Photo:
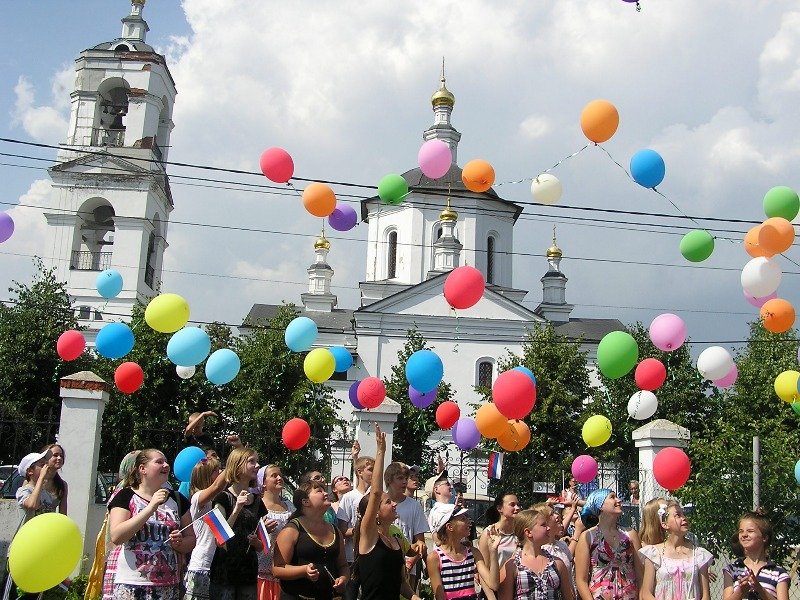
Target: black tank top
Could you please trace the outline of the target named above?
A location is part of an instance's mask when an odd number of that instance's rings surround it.
[[[404,559],[402,549],[392,549],[379,537],[375,546],[368,554],[360,555],[357,560],[358,580],[361,587],[361,600],[378,600],[395,599],[399,597],[401,588]]]
[[[289,564],[299,566],[313,563],[319,572],[319,577],[315,583],[304,577],[299,579],[289,580],[281,580],[282,598],[294,598],[302,596],[319,600],[331,600],[333,596],[333,578],[338,577],[338,560],[340,544],[340,533],[336,527],[331,526],[334,531],[334,540],[329,546],[323,546],[317,543],[304,528],[298,519],[292,519],[286,526],[298,529],[299,535]]]

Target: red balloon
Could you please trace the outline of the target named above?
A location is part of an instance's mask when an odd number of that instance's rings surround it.
[[[386,389],[382,380],[376,377],[367,377],[360,382],[357,389],[357,398],[359,402],[364,408],[371,409],[378,407],[382,403],[386,396]]]
[[[141,387],[144,381],[144,373],[141,367],[136,362],[124,362],[117,367],[114,376],[115,383],[118,389],[124,393],[129,394],[133,393]]]
[[[286,150],[276,147],[266,149],[261,155],[260,160],[260,167],[263,174],[272,181],[278,183],[285,183],[289,181],[293,175],[294,167],[293,159]]]
[[[449,401],[445,401],[440,404],[436,411],[436,415],[435,416],[437,424],[441,429],[450,429],[457,422],[460,417],[460,408],[455,402]]]
[[[646,358],[639,363],[635,370],[635,380],[637,385],[641,390],[654,391],[658,388],[665,382],[667,374],[666,367],[658,360],[654,358]]]
[[[485,281],[482,273],[474,267],[465,265],[457,268],[451,271],[446,278],[443,290],[444,295],[449,305],[456,309],[466,309],[475,305],[481,298],[484,292],[485,286]]]
[[[532,411],[536,402],[536,387],[530,377],[524,372],[512,369],[499,374],[492,387],[492,397],[497,408],[506,418],[514,420],[522,420]]]
[[[678,448],[671,447],[667,447],[658,452],[653,461],[653,474],[658,484],[662,487],[670,491],[674,491],[684,485],[689,478],[691,473],[691,464],[689,459],[685,452]]]
[[[60,358],[65,361],[72,361],[76,359],[83,353],[86,344],[85,339],[82,333],[76,330],[69,330],[62,333],[59,337],[57,343],[57,352]]]
[[[300,418],[291,418],[284,426],[282,432],[282,440],[285,446],[291,450],[298,450],[307,444],[311,435],[310,425],[304,420]]]

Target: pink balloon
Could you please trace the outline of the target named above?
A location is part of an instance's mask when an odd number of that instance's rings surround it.
[[[681,318],[676,315],[670,313],[666,313],[656,317],[652,322],[649,329],[649,335],[651,340],[656,347],[663,351],[670,352],[676,350],[682,346],[686,339],[687,332],[685,323]]]
[[[720,387],[728,387],[732,386],[735,382],[738,376],[738,369],[735,363],[730,371],[726,376],[721,379],[712,382],[715,386]]]
[[[752,305],[760,309],[767,301],[774,299],[778,297],[777,292],[773,292],[773,293],[765,297],[757,298],[745,291],[743,291],[745,299]]]
[[[598,472],[598,463],[591,455],[580,455],[574,459],[571,468],[572,476],[580,483],[588,483],[596,477]]]
[[[447,143],[437,139],[433,139],[425,142],[421,147],[418,154],[418,163],[424,175],[432,179],[438,179],[445,175],[449,170],[452,163],[452,153]]]
[[[272,181],[278,183],[286,183],[293,177],[294,167],[293,159],[286,150],[276,147],[266,149],[261,155],[260,160],[260,167],[263,174]]]

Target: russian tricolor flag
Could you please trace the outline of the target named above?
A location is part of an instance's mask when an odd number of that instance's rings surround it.
[[[222,545],[228,540],[235,536],[234,532],[218,508],[216,506],[214,509],[205,514],[202,518],[213,534],[216,539],[218,545]]]
[[[263,550],[265,554],[269,552],[271,544],[269,534],[264,523],[263,519],[259,519],[257,529],[257,533],[263,545]]]
[[[500,452],[489,452],[488,471],[488,478],[500,480],[501,478],[502,469],[504,454]]]

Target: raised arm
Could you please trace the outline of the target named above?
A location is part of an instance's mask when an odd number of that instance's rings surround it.
[[[476,547],[472,549],[476,564],[476,568],[482,582],[495,591],[499,589],[499,561],[497,551],[500,541],[500,535],[493,535],[490,531],[489,538],[489,554],[485,557]]]
[[[377,542],[379,535],[376,519],[383,494],[383,482],[382,477],[386,447],[386,434],[380,430],[379,424],[375,423],[376,447],[375,463],[372,472],[377,475],[373,479],[366,511],[359,523],[359,541],[358,554],[365,554],[371,550]]]

